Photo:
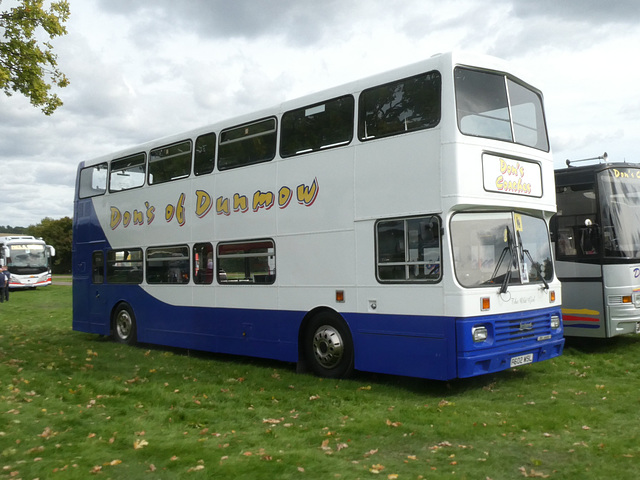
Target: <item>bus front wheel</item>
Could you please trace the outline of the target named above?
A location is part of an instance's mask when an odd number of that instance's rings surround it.
[[[348,327],[342,319],[328,312],[322,312],[312,318],[306,329],[304,350],[307,364],[315,374],[328,378],[343,378],[348,376],[352,373],[354,366],[354,353],[352,337]]]
[[[116,342],[130,345],[134,345],[137,340],[137,333],[135,316],[130,306],[126,304],[121,304],[116,308],[113,319],[113,337]]]

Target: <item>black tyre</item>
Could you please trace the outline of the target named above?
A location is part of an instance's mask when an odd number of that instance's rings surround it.
[[[322,312],[313,317],[307,326],[304,338],[304,353],[307,364],[315,374],[328,378],[343,378],[349,376],[354,370],[354,353],[352,337],[348,327],[344,321],[336,315],[329,312]]]
[[[113,337],[116,342],[131,345],[137,344],[137,330],[135,316],[131,308],[128,304],[120,304],[116,309],[114,313],[112,329]]]

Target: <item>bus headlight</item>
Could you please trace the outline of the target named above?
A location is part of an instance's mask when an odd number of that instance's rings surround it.
[[[550,323],[551,329],[556,329],[560,328],[560,317],[557,315],[552,315],[551,317],[551,321]]]
[[[478,343],[486,341],[488,337],[488,331],[486,327],[481,325],[479,326],[475,326],[472,328],[472,332],[473,342]]]

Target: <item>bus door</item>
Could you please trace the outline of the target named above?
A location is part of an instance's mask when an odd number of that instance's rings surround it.
[[[107,301],[106,303],[105,278],[105,260],[103,251],[94,251],[92,257],[90,290],[87,296],[89,303],[89,320],[92,330],[104,334],[105,322],[107,322],[106,328],[109,329],[108,321],[109,321],[106,309]]]
[[[74,265],[73,278],[73,320],[74,328],[90,333],[109,334],[108,320],[105,320],[106,312],[105,280],[104,255],[103,250],[94,250],[91,256],[91,263],[83,262]],[[83,244],[82,248],[87,247]]]

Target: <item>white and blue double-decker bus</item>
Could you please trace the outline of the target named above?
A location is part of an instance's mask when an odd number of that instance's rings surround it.
[[[321,376],[341,377],[358,370],[445,380],[479,375],[557,357],[563,350],[560,285],[555,273],[548,226],[555,209],[554,173],[540,92],[510,72],[500,60],[445,53],[416,64],[284,103],[271,108],[80,163],[77,178],[73,234],[74,330],[112,336],[122,343],[140,342],[295,362]]]

